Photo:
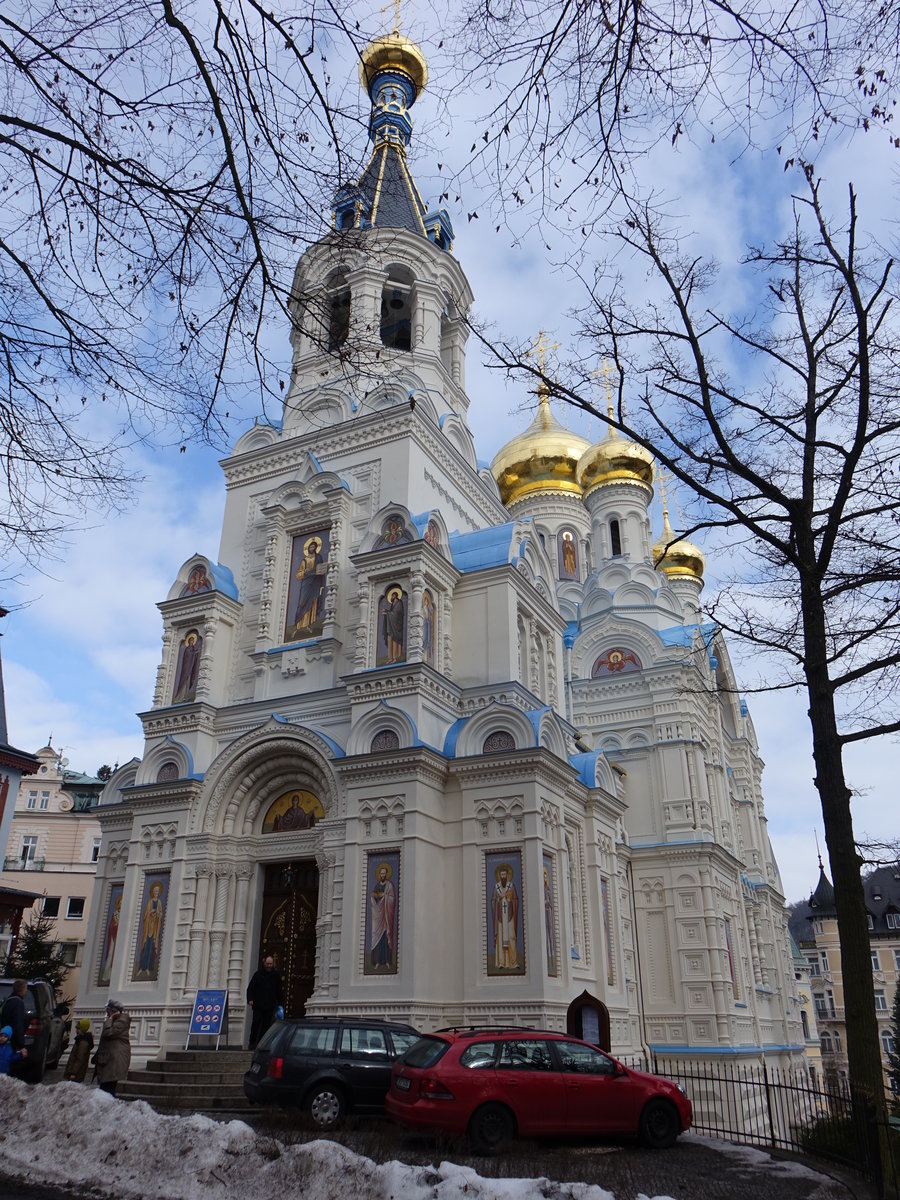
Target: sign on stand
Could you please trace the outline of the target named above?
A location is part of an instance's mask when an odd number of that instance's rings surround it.
[[[185,1046],[187,1050],[191,1036],[216,1036],[216,1051],[219,1047],[219,1039],[223,1030],[227,1011],[227,990],[202,989],[197,992]]]

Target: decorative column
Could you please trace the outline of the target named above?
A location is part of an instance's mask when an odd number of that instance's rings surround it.
[[[278,532],[274,531],[269,534],[266,544],[264,565],[262,575],[262,584],[257,632],[257,648],[267,648],[271,642],[270,631],[270,625],[272,594],[276,571],[280,538]]]
[[[356,670],[364,670],[368,667],[369,625],[369,584],[362,581],[358,595],[357,604],[359,614],[356,632],[356,644],[354,664]]]
[[[441,600],[442,610],[441,628],[443,632],[443,662],[435,662],[435,668],[441,671],[448,680],[453,678],[453,665],[451,619],[452,607],[450,594],[444,593]]]
[[[407,626],[408,648],[407,661],[421,661],[423,657],[422,639],[424,622],[423,613],[424,576],[419,572],[415,572],[411,577],[410,583],[411,587],[410,601]]]
[[[731,1007],[731,997],[727,992],[731,985],[730,979],[726,982],[722,969],[723,950],[720,944],[719,933],[720,924],[711,881],[711,875],[708,867],[700,870],[701,886],[708,952],[708,963],[714,998],[718,1041],[722,1044],[728,1043],[730,1039],[729,1023],[727,1014]],[[739,970],[739,966],[735,964],[734,970]]]
[[[233,869],[230,865],[221,865],[216,867],[216,889],[213,922],[210,934],[210,952],[209,981],[211,985],[220,985],[222,977],[222,958],[224,942],[227,930],[226,922],[231,878]]]
[[[242,995],[243,966],[245,954],[250,882],[254,874],[255,868],[251,862],[241,862],[235,870],[236,884],[235,904],[231,930],[227,983],[229,994],[237,997]]]
[[[206,915],[207,911],[210,882],[213,872],[212,865],[203,862],[195,868],[197,883],[193,918],[190,929],[187,977],[187,986],[190,991],[199,987],[203,948],[207,927]]]
[[[173,630],[169,627],[165,627],[161,638],[163,647],[161,660],[157,672],[153,702],[154,707],[161,707],[166,705],[166,684],[167,670],[171,655],[170,651],[173,640]]]
[[[382,293],[387,273],[378,268],[366,265],[348,273],[347,277],[351,290],[351,306],[348,344],[360,351],[367,345],[380,340],[380,318]]]

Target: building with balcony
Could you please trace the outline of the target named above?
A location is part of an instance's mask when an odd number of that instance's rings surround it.
[[[87,923],[101,841],[96,811],[103,780],[68,770],[66,761],[50,743],[35,754],[38,770],[19,787],[2,872],[4,884],[36,894],[32,909],[54,920],[57,940],[71,969],[63,991],[72,998],[77,994]]]

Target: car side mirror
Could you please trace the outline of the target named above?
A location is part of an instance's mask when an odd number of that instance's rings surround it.
[[[620,1077],[627,1076],[627,1069],[620,1063],[616,1064],[615,1076]]]

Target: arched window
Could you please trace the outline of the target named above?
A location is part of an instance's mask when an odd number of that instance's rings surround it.
[[[622,556],[622,545],[620,525],[618,519],[612,519],[609,523],[610,542],[611,552],[611,556]]]
[[[500,730],[490,734],[484,741],[482,753],[486,755],[502,753],[515,750],[516,748],[515,739],[508,731]]]
[[[375,753],[389,751],[399,749],[400,745],[399,737],[395,731],[389,729],[385,729],[377,732],[374,736],[371,743],[371,752]]]
[[[832,1042],[830,1033],[824,1030],[820,1036],[820,1042],[822,1053],[832,1053]]]
[[[803,1035],[805,1040],[809,1040],[810,1035],[809,1024],[807,1013],[803,1010],[801,1010],[800,1015]]]
[[[380,336],[383,345],[397,350],[408,351],[412,350],[413,278],[411,273],[404,268],[392,267],[383,288],[381,306]]]
[[[175,762],[171,761],[167,761],[161,765],[157,774],[157,782],[162,783],[174,781],[179,778],[179,771]]]

